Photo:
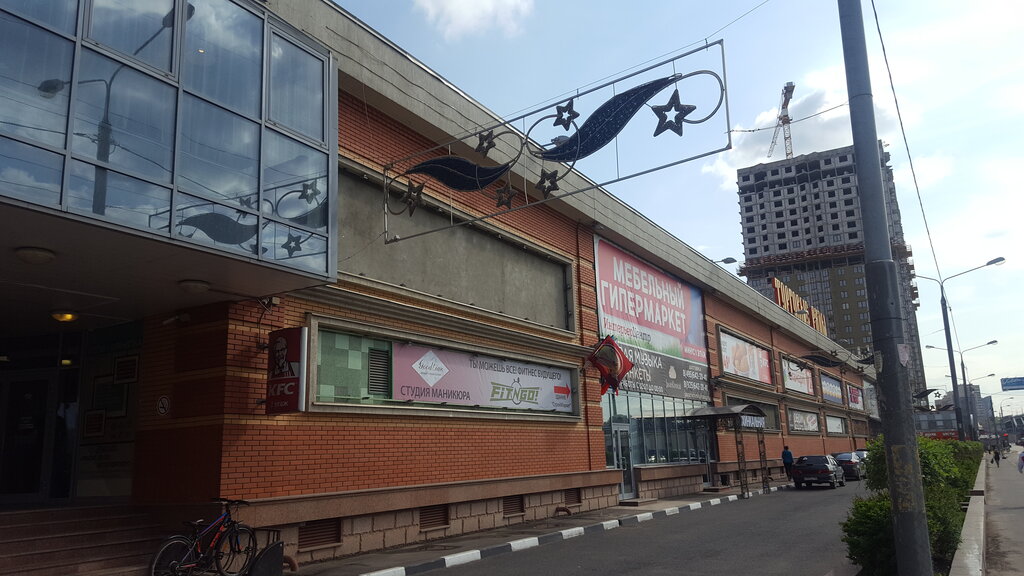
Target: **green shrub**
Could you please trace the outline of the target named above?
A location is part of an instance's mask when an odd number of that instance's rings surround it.
[[[965,515],[959,503],[966,498],[974,484],[976,474],[984,453],[981,444],[974,442],[961,442],[917,437],[932,558],[937,566],[948,566],[960,542],[960,535]],[[873,493],[865,498],[856,498],[846,521],[841,523],[849,558],[862,568],[861,576],[897,575],[895,549],[891,518],[891,503],[887,487],[887,467],[883,437],[878,437],[868,443],[867,488]]]
[[[879,492],[865,498],[857,497],[845,522],[841,523],[844,534],[842,539],[848,546],[847,557],[861,568],[860,576],[885,576],[897,573],[895,547],[891,519],[891,504],[887,492]]]

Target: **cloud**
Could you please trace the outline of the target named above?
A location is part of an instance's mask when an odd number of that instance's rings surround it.
[[[493,30],[500,30],[507,38],[521,33],[521,23],[532,14],[534,4],[533,0],[414,0],[414,6],[425,14],[429,23],[440,31],[447,42],[454,42],[465,36],[484,35]]]

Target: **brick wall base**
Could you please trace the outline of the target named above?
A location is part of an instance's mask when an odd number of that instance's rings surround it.
[[[285,554],[302,564],[336,559],[356,554],[423,543],[428,541],[553,517],[567,508],[573,512],[588,511],[617,505],[619,501],[619,485],[605,485],[578,488],[579,503],[567,502],[566,497],[576,495],[568,490],[557,490],[523,495],[523,511],[507,514],[503,509],[503,498],[494,498],[448,504],[448,525],[429,528],[420,525],[420,508],[397,510],[358,516],[338,518],[341,541],[333,544],[323,544],[303,549],[299,548],[299,524],[273,527],[280,531],[280,537],[285,543]]]

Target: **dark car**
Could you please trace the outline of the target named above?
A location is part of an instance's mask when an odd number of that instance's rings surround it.
[[[792,468],[792,475],[796,489],[813,484],[828,484],[833,488],[840,486],[845,486],[845,477],[842,468],[832,455],[806,455],[796,459]]]
[[[838,452],[832,454],[843,470],[845,477],[856,480],[860,480],[865,477],[864,464],[861,458],[854,452]]]

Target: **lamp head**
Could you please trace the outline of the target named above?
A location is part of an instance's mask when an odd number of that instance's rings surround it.
[[[37,90],[42,97],[48,99],[52,98],[66,87],[67,83],[63,80],[54,78],[55,79],[50,79],[44,80],[37,86]]]
[[[995,265],[1000,265],[1006,262],[1004,257],[998,257],[989,261],[985,264],[986,266]]]

